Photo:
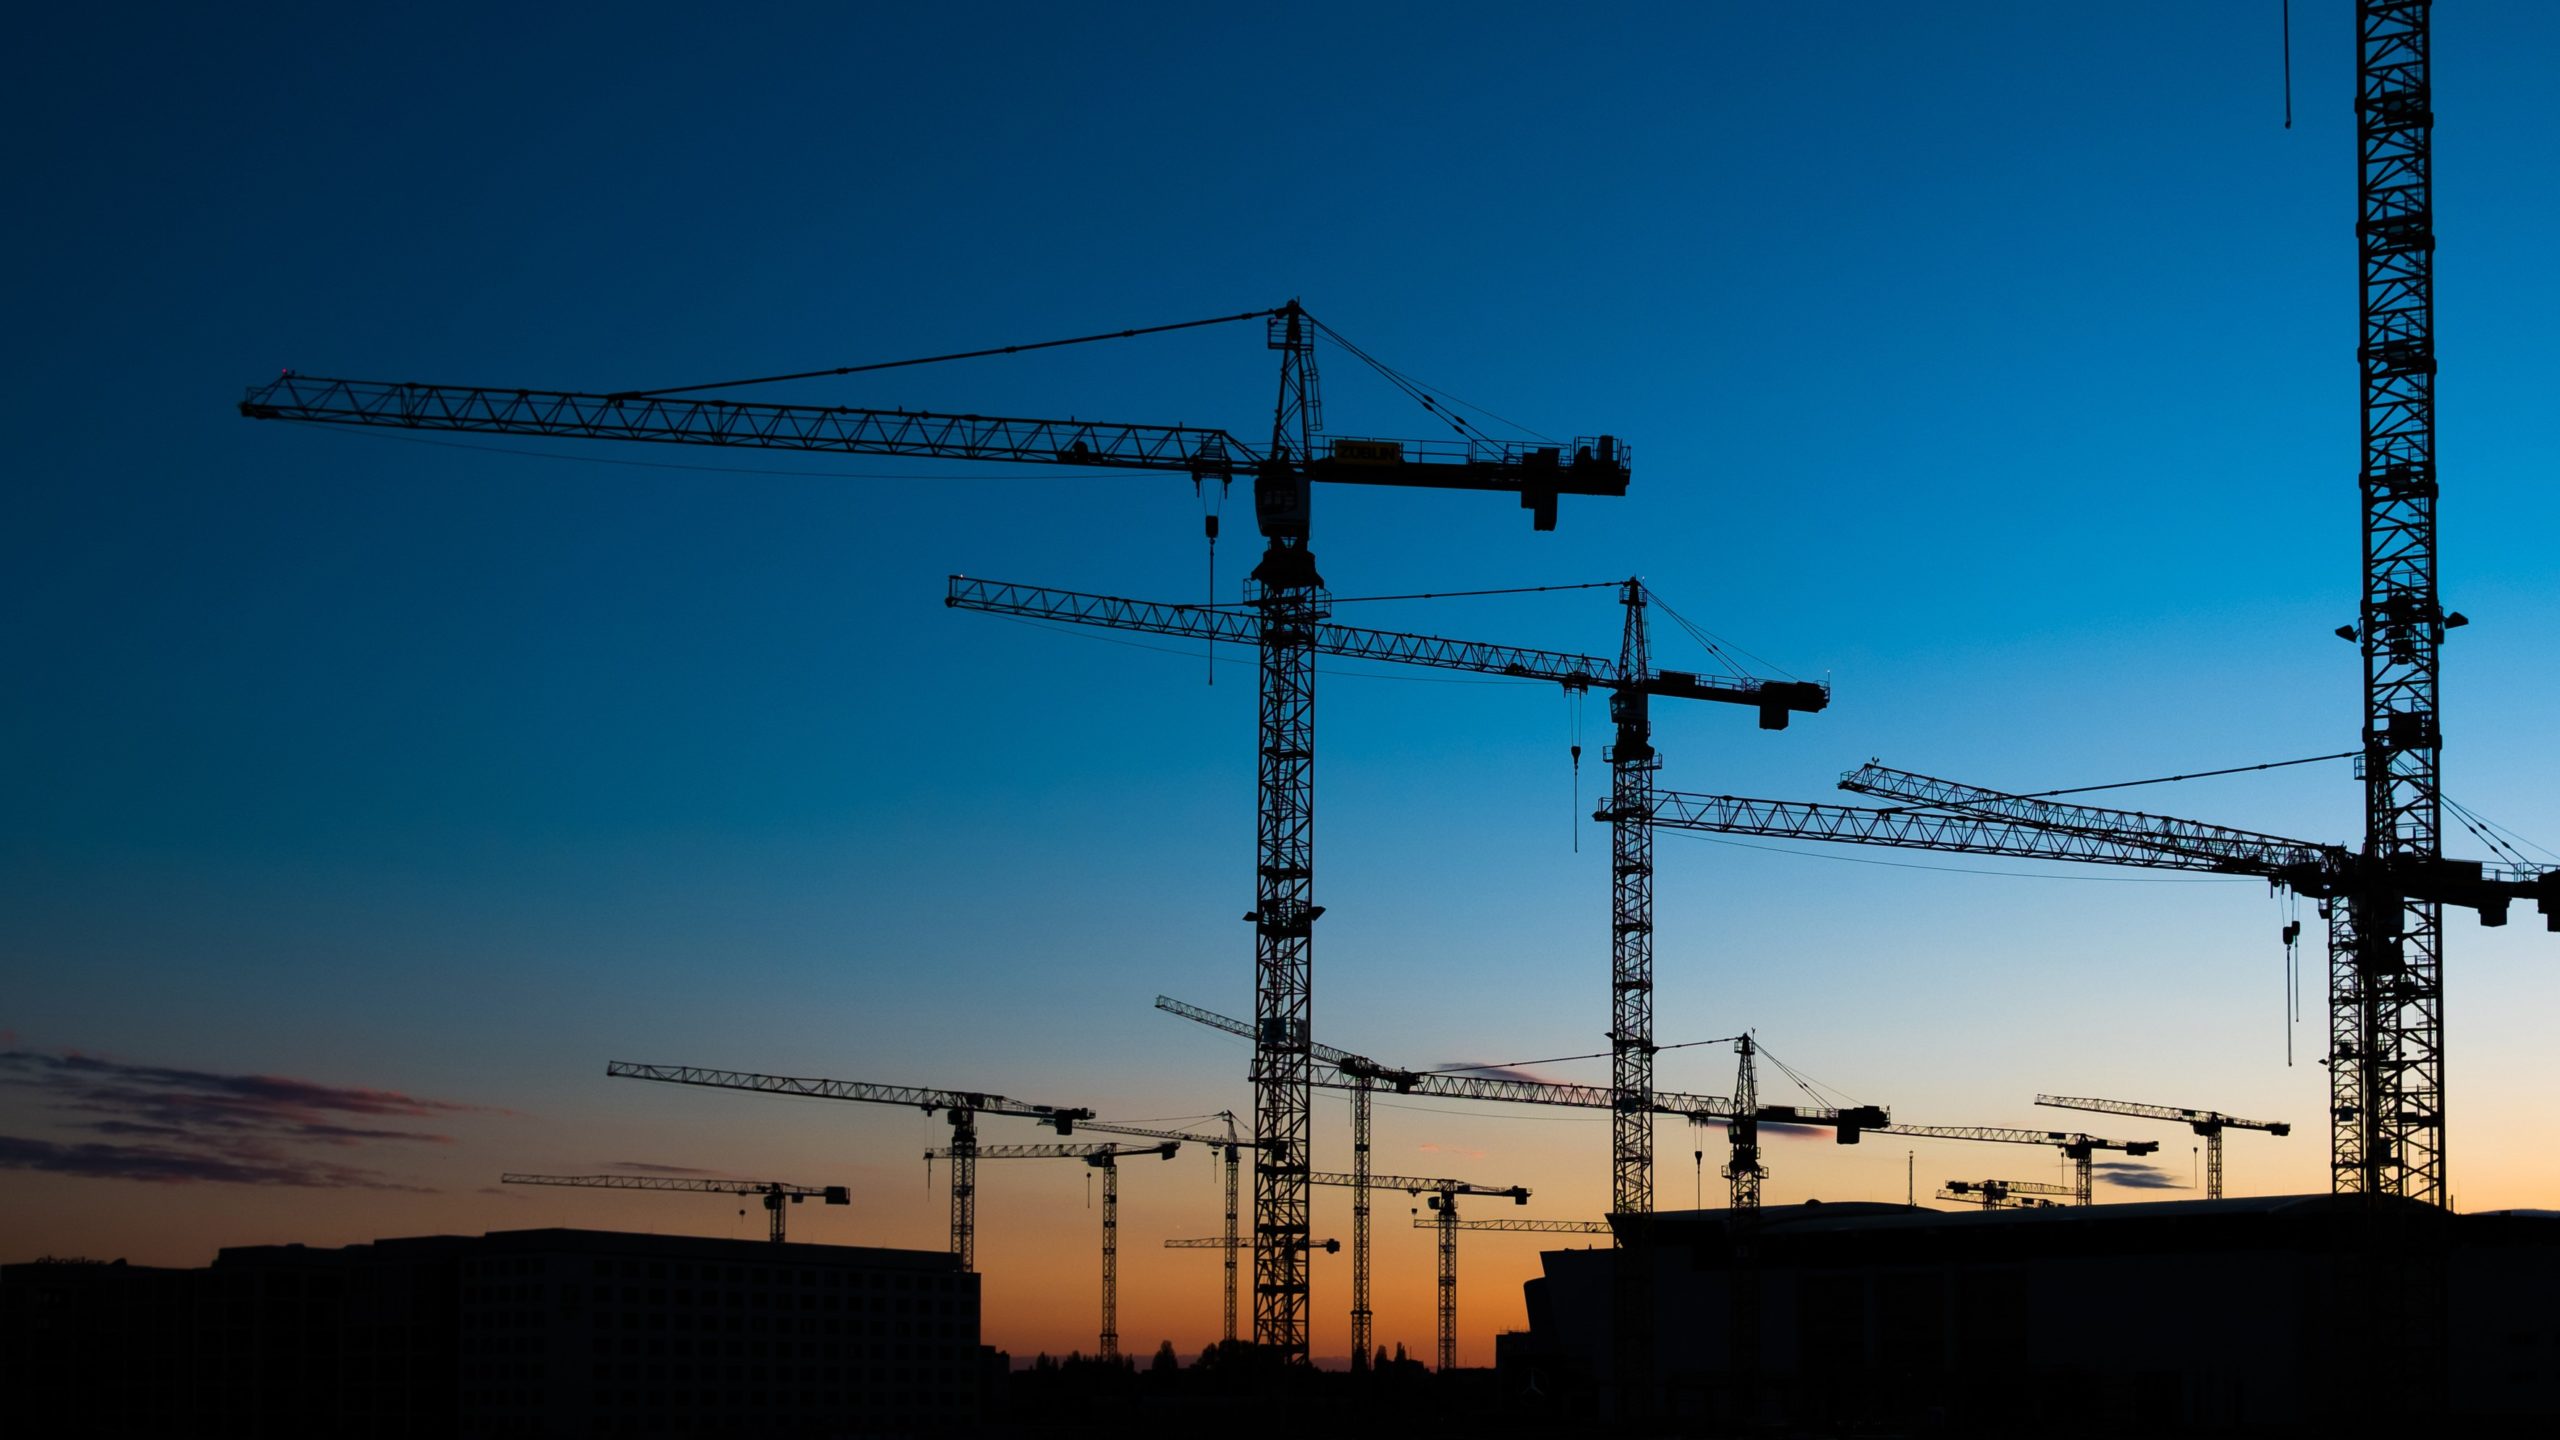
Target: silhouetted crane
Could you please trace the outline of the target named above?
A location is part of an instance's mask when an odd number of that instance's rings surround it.
[[[1457,1234],[1461,1232],[1613,1235],[1616,1227],[1606,1220],[1513,1219],[1474,1220],[1457,1218],[1454,1202],[1444,1209],[1431,1196],[1434,1218],[1415,1218],[1413,1228],[1437,1231],[1444,1315],[1448,1316],[1442,1363],[1443,1370],[1454,1365],[1454,1322],[1458,1267]]]
[[[2136,1158],[2158,1150],[2157,1141],[2114,1141],[2072,1132],[2037,1131],[1999,1127],[1929,1126],[1897,1122],[1881,1128],[1879,1133],[1926,1138],[2055,1146],[2075,1167],[2074,1197],[2080,1206],[2093,1204],[2093,1152],[2117,1151]]]
[[[1229,1231],[1221,1237],[1167,1239],[1163,1243],[1168,1249],[1203,1249],[1221,1251],[1227,1278],[1222,1339],[1233,1343],[1237,1338],[1234,1274],[1240,1242],[1232,1227]],[[1320,1242],[1311,1242],[1312,1247],[1328,1253],[1338,1253],[1342,1247],[1339,1239],[1327,1239]]]
[[[1169,472],[1224,488],[1239,471],[1252,475],[1256,518],[1267,548],[1252,575],[1254,620],[1244,634],[1260,651],[1261,728],[1255,908],[1257,1018],[1270,1038],[1256,1068],[1255,1340],[1265,1353],[1306,1361],[1308,1104],[1305,1055],[1287,1051],[1285,1035],[1307,1028],[1312,921],[1312,756],[1313,654],[1307,641],[1326,604],[1308,537],[1312,482],[1515,493],[1539,530],[1553,529],[1560,495],[1623,496],[1629,480],[1628,449],[1609,435],[1562,444],[1494,441],[1433,405],[1461,438],[1437,442],[1336,438],[1320,446],[1321,414],[1314,350],[1319,324],[1294,300],[1271,310],[912,360],[658,389],[585,392],[284,376],[249,391],[238,407],[245,418],[346,425]],[[1266,344],[1281,360],[1268,446],[1251,445],[1220,429],[685,398],[713,389],[839,376],[902,365],[988,356],[1258,319],[1266,322]],[[1365,362],[1393,374],[1336,334],[1332,337]]]
[[[1180,1149],[1178,1141],[1167,1141],[1155,1146],[1128,1146],[1109,1144],[1011,1144],[978,1147],[974,1158],[984,1160],[1022,1159],[1076,1159],[1103,1173],[1103,1193],[1101,1241],[1101,1325],[1097,1353],[1106,1364],[1118,1359],[1118,1336],[1116,1321],[1118,1159],[1129,1156],[1154,1155],[1168,1160]],[[924,1154],[927,1161],[953,1158],[949,1149],[928,1149]]]
[[[2245,1120],[2212,1111],[2158,1105],[2040,1094],[2035,1098],[2038,1105],[2184,1123],[2206,1140],[2206,1199],[2223,1199],[2223,1134],[2226,1129],[2255,1130],[2278,1136],[2290,1135],[2290,1123]]]
[[[1959,1200],[1980,1205],[1984,1209],[2057,1207],[2065,1199],[2075,1199],[2077,1192],[2071,1187],[2041,1182],[1998,1180],[1971,1181],[1949,1180],[1944,1182],[1937,1198]]]
[[[2339,953],[2339,927],[2354,931],[2359,903],[2387,926],[2405,910],[2437,916],[2446,903],[2476,909],[2485,925],[2504,924],[2511,904],[2529,900],[2560,930],[2560,870],[2523,864],[2489,865],[2410,853],[2378,854],[2143,813],[2064,803],[1951,782],[1870,763],[1842,778],[1842,788],[1905,802],[1885,808],[1657,791],[1655,825],[1722,833],[2251,876],[2318,898],[2332,926],[2332,955]],[[2394,952],[2376,936],[2378,948],[2352,950],[2351,995],[2332,995],[2333,1189],[2343,1193],[2398,1193],[2440,1204],[2442,1115],[2431,1108],[2439,1099],[2432,1082],[2400,1076],[2412,1033],[2384,1012],[2409,1000],[2363,984]],[[2421,1046],[2432,1068],[2442,1057],[2431,1039]],[[2340,1074],[2350,1076],[2354,1098],[2339,1099]]]
[[[1402,1191],[1422,1197],[1443,1223],[1438,1296],[1438,1370],[1454,1369],[1456,1282],[1454,1237],[1445,1227],[1457,1222],[1457,1197],[1468,1195],[1510,1198],[1516,1205],[1526,1205],[1531,1193],[1526,1187],[1493,1187],[1447,1178],[1376,1175],[1361,1177],[1332,1172],[1310,1172],[1311,1185],[1349,1187],[1359,1184]]]
[[[947,1114],[952,1128],[950,1247],[964,1271],[974,1271],[974,1162],[978,1148],[974,1118],[981,1113],[1032,1119],[1066,1135],[1093,1117],[1089,1109],[1032,1104],[989,1093],[888,1085],[813,1077],[797,1077],[693,1067],[615,1061],[608,1063],[607,1076],[773,1094],[894,1105]]]
[[[683,1193],[715,1193],[739,1196],[760,1196],[769,1220],[769,1241],[780,1244],[785,1240],[784,1203],[796,1204],[813,1197],[828,1205],[849,1205],[849,1187],[840,1186],[808,1187],[782,1182],[683,1177],[609,1175],[568,1176],[509,1173],[501,1176],[501,1184],[535,1185]]]
[[[1615,1110],[1620,1098],[1612,1088],[1396,1068],[1310,1039],[1310,1085],[1349,1092],[1354,1140],[1353,1335],[1364,1338],[1369,1332],[1368,1193],[1356,1183],[1369,1154],[1371,1100],[1376,1090],[1457,1100]],[[1758,1123],[1794,1124],[1833,1130],[1838,1143],[1855,1144],[1861,1131],[1889,1124],[1889,1114],[1881,1107],[1859,1106],[1844,1108],[1753,1105],[1751,1125],[1737,1126],[1737,1103],[1728,1097],[1657,1091],[1651,1097],[1649,1112],[1726,1125],[1735,1146],[1752,1145],[1751,1165],[1757,1170],[1756,1137]],[[1154,1002],[1157,1009],[1239,1037],[1252,1038],[1249,1023],[1160,994]],[[1758,1193],[1756,1184],[1749,1191],[1754,1204]]]
[[[1718,701],[1754,707],[1764,729],[1785,729],[1789,714],[1817,712],[1828,704],[1828,689],[1816,684],[1653,670],[1644,660],[1638,582],[1626,582],[1634,644],[1617,666],[1596,657],[1328,624],[1309,569],[1309,586],[1291,593],[1287,638],[1291,652],[1304,655],[1302,675],[1276,682],[1270,667],[1275,621],[1270,592],[1249,607],[1230,608],[1153,602],[951,576],[946,605],[1013,618],[1082,625],[1188,639],[1264,644],[1261,873],[1272,896],[1244,918],[1256,925],[1263,958],[1255,1024],[1257,1108],[1282,1075],[1296,1123],[1291,1144],[1302,1144],[1313,1062],[1303,1040],[1311,1021],[1311,971],[1301,962],[1312,950],[1312,869],[1313,657],[1319,654],[1551,682],[1575,692],[1604,687],[1640,712],[1653,696]],[[1613,1014],[1613,1049],[1624,1056],[1641,1050],[1642,1064],[1623,1073],[1650,1085],[1650,870],[1643,879],[1645,936],[1620,929],[1619,958],[1641,969],[1641,996],[1621,974]],[[1635,1159],[1613,1148],[1614,1171],[1642,1181],[1622,1191],[1628,1202],[1650,1210],[1650,1125]],[[1631,1006],[1641,1013],[1642,1042],[1634,1045],[1622,1033],[1621,1015]],[[1621,1090],[1615,1110],[1650,1113],[1650,1105]],[[1257,1159],[1257,1215],[1261,1214],[1262,1168],[1277,1163],[1268,1147]],[[1618,1145],[1629,1145],[1629,1126],[1619,1126]],[[1274,694],[1287,697],[1276,712]]]

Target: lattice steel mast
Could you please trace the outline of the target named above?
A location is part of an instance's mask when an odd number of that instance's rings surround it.
[[[1661,762],[1651,742],[1648,694],[1633,687],[1611,691],[1608,703],[1615,732],[1606,756],[1611,768],[1611,797],[1595,818],[1609,822],[1611,838],[1611,968],[1612,1212],[1619,1217],[1612,1244],[1626,1252],[1612,1268],[1613,1349],[1621,1411],[1643,1409],[1651,1392],[1653,1286],[1648,1222],[1653,1211],[1654,1121],[1652,1098],[1654,1071],[1653,921],[1654,875],[1650,796]],[[1644,590],[1632,577],[1622,587],[1623,620],[1620,673],[1641,674],[1650,671]]]
[[[2365,709],[2362,745],[2367,854],[2380,859],[2440,857],[2438,657],[2447,617],[2439,602],[2437,568],[2430,54],[2427,0],[2360,0],[2358,7],[2357,137],[2363,559],[2360,616],[2354,632],[2362,651]],[[2443,1206],[2447,1199],[2440,903],[2366,890],[2349,898],[2350,925],[2331,927],[2333,1187],[2339,1191],[2398,1194]]]
[[[1765,1171],[1757,1141],[1758,1110],[1755,1040],[1747,1032],[1734,1041],[1739,1058],[1733,1119],[1729,1123],[1729,1160],[1723,1172],[1730,1183],[1729,1204],[1738,1217],[1759,1210]]]
[[[1257,833],[1254,906],[1256,1025],[1253,1126],[1255,1139],[1253,1253],[1255,1342],[1301,1362],[1307,1357],[1309,1289],[1305,1246],[1310,1237],[1311,1095],[1307,1046],[1312,1006],[1312,927],[1322,910],[1313,902],[1314,629],[1327,612],[1308,540],[1308,491],[1303,462],[1311,455],[1315,427],[1313,341],[1303,315],[1293,310],[1273,321],[1268,343],[1283,356],[1270,448],[1255,477],[1255,506],[1267,548],[1252,577],[1259,632],[1260,685],[1257,738]]]

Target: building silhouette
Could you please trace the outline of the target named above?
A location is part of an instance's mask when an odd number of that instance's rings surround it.
[[[1787,1433],[2344,1433],[2434,1418],[2458,1424],[2457,1433],[2548,1433],[2560,1420],[2560,1314],[2546,1302],[2560,1278],[2560,1213],[2457,1214],[2417,1203],[2322,1195],[1955,1213],[1870,1202],[1764,1207],[1753,1222],[1721,1209],[1652,1216],[1658,1408],[1695,1427]],[[1505,1395],[1558,1416],[1596,1415],[1609,1391],[1612,1268],[1635,1250],[1548,1251],[1525,1290],[1531,1330],[1499,1337],[1496,1361]]]
[[[0,1266],[0,1381],[19,1413],[85,1416],[92,1431],[390,1436],[839,1434],[885,1436],[947,1432],[973,1423],[983,1382],[978,1282],[946,1253],[561,1229],[385,1240],[333,1249],[295,1245],[225,1248],[206,1269],[182,1270],[63,1260]]]

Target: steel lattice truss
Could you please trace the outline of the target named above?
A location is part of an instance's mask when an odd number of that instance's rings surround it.
[[[1368,1074],[1352,1074],[1344,1084],[1349,1091],[1353,1155],[1352,1224],[1353,1267],[1350,1336],[1355,1368],[1369,1363],[1374,1333],[1370,1266],[1373,1108],[1374,1081]],[[1311,1074],[1311,1084],[1327,1083]]]
[[[1598,816],[1611,826],[1611,1153],[1613,1214],[1637,1219],[1612,1231],[1613,1245],[1631,1252],[1612,1267],[1613,1376],[1619,1392],[1619,1412],[1630,1417],[1649,1412],[1652,1389],[1654,1300],[1649,1228],[1644,1222],[1654,1211],[1654,836],[1646,803],[1661,764],[1650,737],[1649,696],[1640,689],[1622,687],[1609,695],[1615,735],[1607,753],[1611,776],[1611,795]],[[1625,584],[1620,674],[1641,675],[1651,672],[1642,586],[1632,578]],[[1454,1287],[1455,1236],[1444,1232],[1443,1243]]]
[[[1615,1228],[1606,1220],[1508,1219],[1480,1220],[1454,1219],[1447,1228],[1465,1232],[1611,1234]],[[1441,1228],[1438,1220],[1416,1219],[1413,1223],[1416,1229]]]
[[[1404,664],[1558,684],[1569,689],[1639,690],[1651,696],[1724,701],[1785,713],[1810,713],[1827,707],[1828,688],[1809,682],[1735,678],[1612,663],[1595,656],[1322,623],[1311,626],[1313,648],[1326,656]],[[946,606],[1019,618],[1094,626],[1218,643],[1255,644],[1261,635],[1259,612],[1254,606],[1224,607],[1147,601],[951,575],[946,595]]]
[[[2368,851],[2384,858],[2440,855],[2438,653],[2444,626],[2437,576],[2430,59],[2426,0],[2362,0],[2358,8],[2357,146],[2362,424],[2363,589],[2358,627],[2366,683],[2363,749]],[[2441,904],[2376,894],[2357,898],[2351,927],[2331,929],[2333,1188],[2446,1203],[2446,1168],[2442,1049]]]
[[[1311,1089],[1312,927],[1321,910],[1313,902],[1314,653],[1308,638],[1322,613],[1320,590],[1291,588],[1263,591],[1259,721],[1255,928],[1256,988],[1254,1280],[1255,1342],[1303,1362],[1307,1352],[1309,1299],[1306,1245],[1310,1236]]]
[[[813,1187],[776,1182],[729,1179],[615,1175],[543,1175],[508,1173],[501,1176],[502,1184],[511,1184],[669,1192],[714,1193],[742,1196],[775,1194],[798,1199],[844,1196],[847,1187]]]
[[[809,1187],[774,1181],[617,1175],[554,1176],[510,1173],[501,1176],[501,1183],[658,1192],[708,1193],[760,1197],[769,1220],[769,1241],[779,1244],[785,1240],[785,1202],[796,1204],[815,1197],[832,1206],[851,1203],[847,1186]]]
[[[289,374],[249,390],[238,409],[245,418],[348,426],[1006,463],[1036,463],[1226,478],[1272,458],[1222,429],[506,387],[364,380]],[[1624,496],[1627,450],[1612,440],[1595,460],[1591,442],[1578,442],[1571,457],[1552,444],[1474,439],[1367,441],[1395,448],[1394,464],[1347,463],[1325,455],[1305,458],[1306,477],[1328,483],[1560,495]]]

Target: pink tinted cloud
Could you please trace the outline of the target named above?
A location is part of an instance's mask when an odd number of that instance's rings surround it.
[[[31,1092],[68,1127],[114,1138],[113,1143],[71,1143],[0,1137],[0,1167],[171,1183],[202,1181],[264,1185],[412,1189],[363,1166],[311,1158],[286,1147],[323,1147],[342,1151],[376,1144],[451,1145],[451,1135],[396,1122],[512,1114],[503,1109],[388,1090],[261,1074],[235,1074],[135,1063],[79,1052],[0,1051],[0,1084]]]

